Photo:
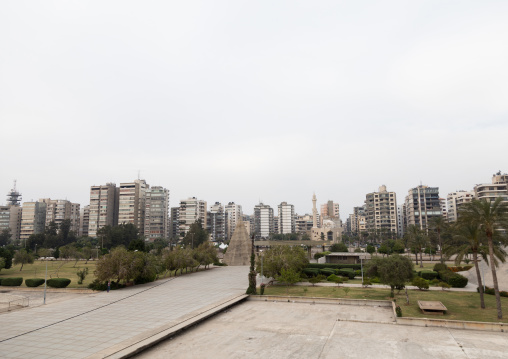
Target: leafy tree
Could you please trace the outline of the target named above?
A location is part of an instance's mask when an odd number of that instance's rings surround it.
[[[291,269],[298,273],[309,263],[305,252],[301,247],[285,245],[276,245],[268,249],[263,256],[263,270],[265,276],[274,278],[282,273],[282,269]],[[259,274],[261,271],[261,258],[258,257],[256,265],[256,270]]]
[[[34,262],[34,258],[32,254],[28,253],[25,249],[21,249],[15,253],[14,258],[14,264],[17,265],[17,264],[21,264],[20,271],[22,270],[24,264],[28,263],[30,264]]]
[[[484,200],[473,200],[465,205],[459,210],[458,223],[468,223],[477,225],[481,228],[482,232],[486,235],[489,253],[490,265],[496,298],[498,319],[502,319],[502,309],[495,263],[496,264],[494,238],[496,233],[505,232],[508,228],[508,204],[504,203],[503,197],[498,197],[495,201],[491,202]],[[506,233],[498,239],[506,243]]]
[[[300,277],[299,273],[292,269],[287,269],[283,268],[281,271],[281,274],[276,276],[275,279],[279,282],[283,283],[286,287],[286,292],[288,296],[289,294],[289,287],[300,281]]]
[[[78,279],[78,283],[79,285],[83,284],[83,282],[88,274],[89,270],[87,266],[85,269],[79,270],[79,267],[77,273]]]
[[[203,265],[206,269],[209,265],[218,261],[217,251],[214,246],[211,242],[206,242],[198,246],[194,251],[194,258],[199,265]]]
[[[31,234],[27,240],[27,247],[34,251],[36,247],[42,248],[41,247],[44,245],[46,236],[42,233],[38,233],[38,234]]]
[[[253,234],[251,248],[250,266],[250,270],[248,276],[248,283],[249,283],[248,287],[246,291],[246,294],[257,294],[256,281],[255,261],[254,246],[254,236]]]
[[[385,258],[376,257],[374,258],[366,264],[366,272],[368,277],[379,277],[380,281],[390,286],[391,290],[391,297],[394,297],[394,288],[403,288],[406,282],[411,280],[413,277],[413,264],[409,257],[394,254]]]
[[[338,243],[334,243],[330,248],[330,251],[333,252],[348,252],[348,247],[342,242]]]
[[[196,248],[202,243],[208,241],[209,236],[207,231],[203,228],[201,220],[198,220],[190,226],[189,230],[183,239],[182,243],[186,246],[190,246],[192,248]]]
[[[366,249],[367,253],[371,254],[371,255],[376,252],[376,250],[374,246],[370,244],[368,245],[367,245]]]
[[[378,249],[378,253],[380,253],[383,255],[383,259],[385,255],[389,255],[391,252],[389,246],[385,243],[382,243]]]
[[[128,246],[131,241],[139,239],[139,231],[135,225],[131,223],[121,224],[117,226],[107,226],[103,227],[97,232],[98,238],[98,244],[102,247],[110,249],[119,246]]]
[[[3,258],[5,262],[4,267],[6,269],[8,269],[12,267],[13,257],[13,255],[11,251],[6,247],[0,247],[0,258]]]
[[[0,272],[1,270],[1,269],[5,268],[6,261],[5,260],[5,259],[0,257]]]
[[[420,255],[420,267],[423,268],[423,250],[428,242],[427,240],[428,238],[420,228],[414,225],[409,225],[407,232],[409,236],[409,242],[411,246],[413,252],[416,256],[416,263],[418,266],[418,252]]]
[[[10,241],[12,236],[10,228],[5,228],[7,229],[3,229],[0,233],[0,247],[9,244]]]
[[[145,240],[141,239],[135,239],[130,241],[128,248],[129,251],[140,251],[144,252],[145,250]]]

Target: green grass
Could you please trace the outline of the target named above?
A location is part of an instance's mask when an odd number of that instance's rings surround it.
[[[480,309],[480,298],[478,293],[466,292],[438,291],[430,291],[408,290],[410,305],[406,304],[405,292],[396,293],[396,301],[400,305],[404,317],[412,317],[471,321],[494,322],[503,322],[508,323],[508,298],[501,298],[502,307],[504,319],[498,321],[495,297],[492,295],[485,295],[486,309]],[[366,288],[351,288],[347,296],[342,287],[312,287],[294,286],[289,288],[289,295],[294,296],[336,298],[364,299],[381,300],[390,300],[390,289]],[[440,301],[449,309],[445,315],[431,315],[421,313],[417,303],[418,300],[433,301]],[[286,295],[286,286],[270,286],[265,289],[265,295]]]
[[[78,261],[74,268],[76,261],[47,261],[48,275],[48,279],[57,277],[57,270],[60,266],[58,273],[58,277],[71,279],[71,284],[66,288],[87,288],[89,283],[91,283],[95,278],[94,274],[96,262],[94,261],[88,261],[87,265],[84,261]],[[24,279],[35,278],[45,278],[46,261],[40,261],[36,260],[33,264],[25,264],[20,272],[21,265],[14,265],[9,269],[2,269],[0,272],[0,278],[13,277],[23,277]],[[89,272],[82,285],[77,285],[78,279],[76,271],[87,267],[89,268]],[[21,287],[26,287],[24,280]]]

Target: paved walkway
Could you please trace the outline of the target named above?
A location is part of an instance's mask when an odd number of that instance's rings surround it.
[[[100,358],[105,357],[155,333],[160,328],[168,328],[198,315],[204,311],[246,293],[248,267],[218,267],[210,270],[168,279],[115,291],[91,294],[67,301],[21,310],[0,315],[0,358]]]

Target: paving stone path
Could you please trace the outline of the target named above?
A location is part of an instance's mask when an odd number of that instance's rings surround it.
[[[134,338],[141,337],[145,334],[199,314],[205,309],[218,305],[230,299],[244,294],[247,286],[248,267],[218,267],[209,270],[114,291],[96,293],[57,303],[49,303],[44,306],[0,314],[0,358],[74,358],[103,357],[102,353],[112,347],[120,347]]]

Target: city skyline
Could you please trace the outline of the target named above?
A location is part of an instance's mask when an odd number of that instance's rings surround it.
[[[275,209],[283,201],[294,205],[296,214],[311,213],[313,192],[321,205],[329,200],[339,203],[342,221],[365,201],[365,194],[375,192],[382,184],[397,194],[399,205],[409,189],[421,184],[439,188],[440,198],[458,190],[471,191],[476,184],[489,183],[494,172],[506,172],[508,96],[507,2],[492,1],[435,2],[431,1],[351,3],[324,2],[236,2],[219,0],[173,3],[155,1],[149,5],[129,1],[101,3],[29,2],[6,1],[0,7],[0,85],[0,116],[5,152],[1,161],[0,204],[16,180],[24,202],[41,198],[65,199],[83,206],[89,204],[90,186],[133,181],[139,177],[151,185],[169,189],[171,207],[190,196],[213,202],[241,204],[245,214],[250,214],[260,201]]]

